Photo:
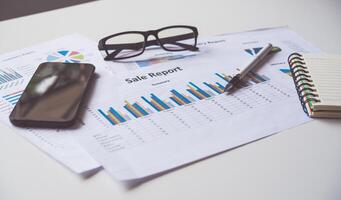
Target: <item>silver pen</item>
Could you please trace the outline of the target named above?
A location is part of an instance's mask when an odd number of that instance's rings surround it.
[[[260,63],[272,50],[273,47],[272,44],[268,43],[265,47],[260,50],[260,51],[251,62],[247,64],[245,68],[239,73],[232,77],[232,78],[227,84],[224,89],[224,92],[230,92],[244,79],[246,75]]]

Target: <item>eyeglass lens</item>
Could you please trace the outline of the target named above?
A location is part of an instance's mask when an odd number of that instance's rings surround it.
[[[195,34],[192,29],[179,27],[180,28],[171,28],[165,29],[159,32],[158,35],[161,44],[165,49],[173,51],[176,50],[185,50],[192,46],[195,46]]]
[[[115,54],[111,56],[113,57],[118,58],[126,58],[138,55],[142,53],[144,48],[144,37],[142,34],[134,33],[130,33],[126,34],[122,34],[108,39],[105,43],[105,44],[108,48],[107,49],[107,54]]]

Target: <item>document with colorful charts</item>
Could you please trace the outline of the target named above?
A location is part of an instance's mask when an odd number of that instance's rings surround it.
[[[20,135],[24,137],[29,141],[45,152],[53,158],[75,172],[80,173],[85,172],[100,167],[100,166],[79,144],[73,137],[73,133],[83,132],[82,128],[74,130],[61,130],[41,129],[17,128],[10,123],[8,117],[11,111],[20,97],[27,83],[40,63],[49,61],[52,62],[71,62],[75,63],[84,62],[91,63],[96,66],[96,72],[100,77],[109,73],[104,69],[105,63],[103,63],[101,55],[97,51],[95,43],[79,35],[72,35],[10,53],[4,54],[0,56],[0,120]],[[91,126],[86,129],[91,129]]]
[[[102,125],[102,131],[84,133],[78,137],[83,147],[112,175],[119,180],[128,181],[139,179],[180,166],[270,135],[305,122],[309,120],[302,111],[296,96],[296,92],[291,85],[291,79],[284,74],[272,69],[270,64],[256,72],[251,72],[242,87],[233,94],[227,95],[223,91],[223,87],[239,69],[235,66],[242,66],[242,62],[253,57],[242,49],[234,49],[239,53],[238,57],[229,57],[225,63],[218,64],[198,62],[189,62],[181,64],[167,63],[158,64],[153,68],[122,74],[119,81],[120,89],[112,94],[112,98],[105,101],[98,101],[90,106],[91,113]]]

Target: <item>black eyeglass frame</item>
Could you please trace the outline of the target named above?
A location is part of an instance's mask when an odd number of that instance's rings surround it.
[[[200,49],[195,45],[197,45],[198,31],[196,27],[184,25],[175,25],[173,26],[169,26],[161,28],[156,30],[144,31],[129,31],[117,33],[103,38],[99,41],[98,46],[98,50],[104,50],[107,55],[103,60],[119,60],[126,59],[138,56],[144,53],[145,49],[150,46],[157,45],[163,49],[167,51],[183,51],[187,50],[192,51],[197,51]],[[144,41],[138,43],[120,44],[114,45],[116,44],[105,44],[107,40],[120,35],[124,35],[125,34],[139,34],[144,37]],[[186,28],[192,30],[193,32],[181,35],[174,36],[160,39],[158,35],[160,32],[168,29],[172,29],[175,28]],[[115,57],[119,52],[125,49],[134,49],[138,50],[141,49],[141,43],[143,43],[142,50],[140,53],[131,56],[123,57]],[[163,45],[170,43],[169,42],[173,42],[177,45],[183,47],[183,49],[169,49]],[[194,33],[194,45],[190,45],[182,43],[177,43],[178,40],[190,39],[193,38]],[[148,37],[152,35],[157,39],[155,40],[149,40],[148,42]],[[116,50],[116,51],[109,53],[109,50]],[[164,43],[167,41],[168,43]]]

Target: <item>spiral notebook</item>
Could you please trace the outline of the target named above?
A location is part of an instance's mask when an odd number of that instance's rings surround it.
[[[289,56],[288,61],[297,92],[304,111],[311,117],[341,118],[341,56],[339,55],[313,54],[301,53],[294,53]]]

